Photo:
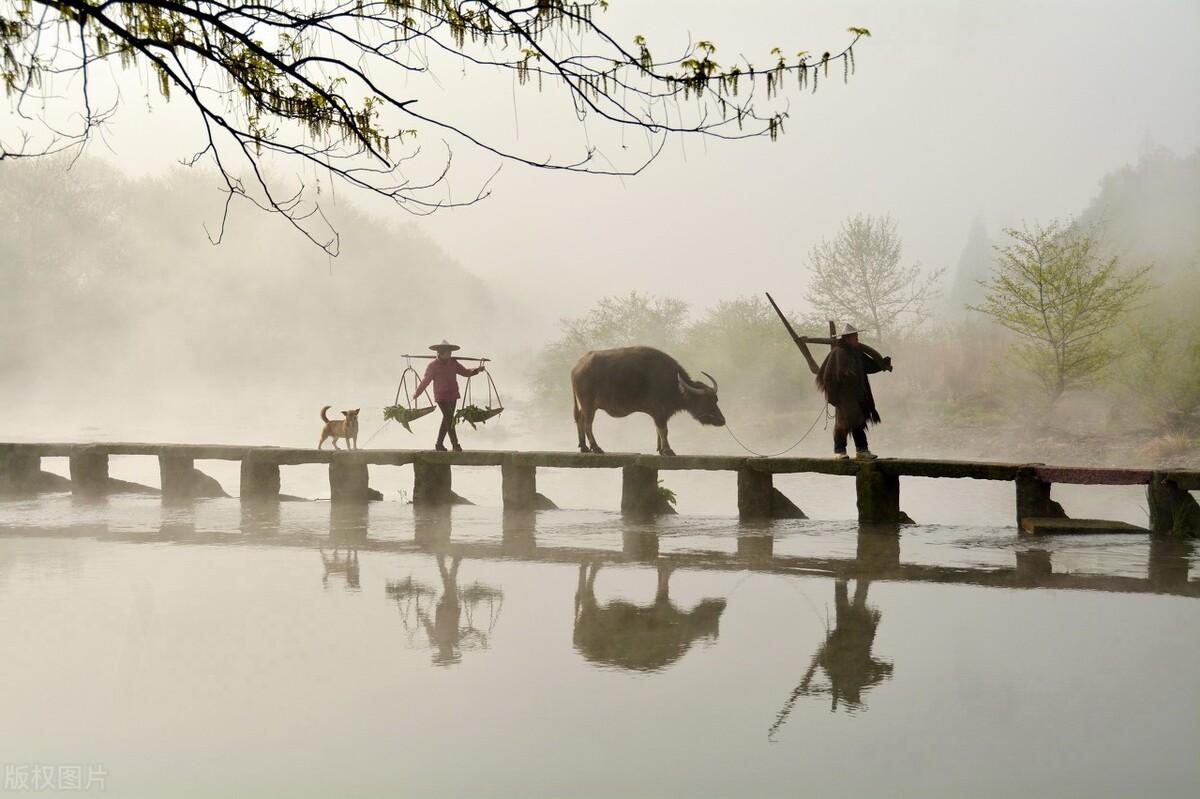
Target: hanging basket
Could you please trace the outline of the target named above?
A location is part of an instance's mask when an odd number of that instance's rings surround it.
[[[499,414],[505,409],[501,407],[481,408],[474,405],[466,405],[458,410],[455,415],[456,422],[465,422],[471,425],[473,429],[479,424],[485,423]]]
[[[472,378],[468,378],[463,394],[462,405],[455,415],[455,422],[466,422],[474,429],[478,424],[482,424],[502,413],[504,408],[497,388],[490,372],[484,372],[487,378],[488,386],[487,406],[482,408],[472,403]]]
[[[433,407],[409,408],[398,404],[396,405],[386,406],[383,410],[384,419],[399,422],[407,431],[412,432],[409,423],[427,415],[437,409]]]
[[[420,383],[420,379],[415,369],[409,364],[403,373],[397,389],[394,404],[387,406],[383,409],[384,420],[398,421],[408,432],[412,432],[409,423],[436,411],[437,407],[431,402],[426,406],[416,407],[416,398],[410,396],[407,385],[407,375],[411,372],[415,381],[414,388]],[[404,403],[400,402],[402,392],[404,396]]]

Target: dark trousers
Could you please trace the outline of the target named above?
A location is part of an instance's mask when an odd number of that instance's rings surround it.
[[[853,438],[857,451],[863,451],[868,449],[868,445],[865,427],[861,427],[850,430],[850,434]],[[845,453],[847,449],[847,431],[839,428],[835,428],[834,435],[834,451],[836,454]]]
[[[442,420],[437,439],[437,446],[440,447],[444,446],[444,441],[448,433],[452,445],[456,446],[459,444],[454,424],[454,416],[457,404],[456,401],[438,401],[437,404],[442,412]]]

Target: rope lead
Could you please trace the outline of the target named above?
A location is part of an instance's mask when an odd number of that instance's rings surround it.
[[[777,457],[786,454],[794,449],[807,438],[815,428],[816,424],[820,421],[823,416],[828,418],[828,407],[823,405],[817,416],[806,432],[796,442],[786,449],[776,453],[770,454],[766,454],[758,452],[746,446],[736,435],[728,424],[725,425],[727,431],[736,443],[747,452],[756,457]]]

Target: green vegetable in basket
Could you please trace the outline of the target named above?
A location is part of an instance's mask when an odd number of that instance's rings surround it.
[[[408,423],[424,415],[426,411],[423,409],[411,409],[402,405],[392,405],[384,407],[383,414],[385,420],[390,420],[399,422],[409,433],[413,432]]]
[[[474,405],[468,405],[457,411],[455,415],[455,422],[464,421],[471,425],[473,429],[477,429],[477,424],[482,424],[499,413],[503,409],[499,408],[484,409]]]

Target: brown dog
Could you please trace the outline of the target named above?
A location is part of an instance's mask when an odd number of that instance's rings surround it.
[[[357,449],[357,437],[359,428],[358,421],[359,409],[341,411],[345,417],[343,420],[328,420],[327,412],[331,406],[324,406],[321,411],[321,418],[325,423],[318,446],[320,450],[327,437],[332,439],[334,449],[340,449],[337,445],[337,439],[342,438],[346,440],[348,449]]]

